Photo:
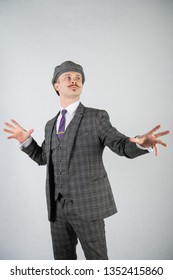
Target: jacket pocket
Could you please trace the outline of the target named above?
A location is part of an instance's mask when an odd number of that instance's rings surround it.
[[[101,173],[103,174],[99,174],[97,175],[91,176],[91,181],[95,181],[93,182],[97,181],[102,180],[106,178],[107,178],[107,174],[105,173]]]

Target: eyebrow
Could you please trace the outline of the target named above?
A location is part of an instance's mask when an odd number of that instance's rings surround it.
[[[64,72],[63,77],[70,75],[72,74],[70,73],[65,73]],[[80,73],[76,73],[76,77],[77,76],[81,77],[82,75]]]

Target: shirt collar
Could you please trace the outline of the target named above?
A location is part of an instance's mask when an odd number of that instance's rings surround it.
[[[61,112],[63,109],[66,109],[69,114],[72,115],[74,114],[77,109],[77,108],[79,105],[80,101],[79,100],[71,104],[65,108],[63,108],[61,105]]]

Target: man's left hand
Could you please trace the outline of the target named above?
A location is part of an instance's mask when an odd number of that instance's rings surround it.
[[[139,136],[135,138],[129,138],[129,141],[132,142],[136,143],[146,148],[151,148],[151,147],[155,149],[155,155],[158,156],[158,145],[163,145],[161,146],[167,147],[167,144],[159,139],[161,137],[170,133],[170,131],[169,130],[158,133],[155,132],[159,129],[160,129],[161,126],[159,125],[157,126],[147,133],[143,135]]]

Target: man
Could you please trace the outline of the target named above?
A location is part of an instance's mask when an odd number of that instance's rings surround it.
[[[80,240],[86,259],[92,260],[108,259],[105,235],[104,222],[104,218],[115,214],[117,211],[107,174],[103,164],[102,157],[103,151],[106,145],[114,152],[121,156],[132,158],[148,153],[150,148],[154,148],[157,156],[158,152],[158,144],[162,145],[166,147],[166,144],[160,140],[161,136],[167,135],[170,131],[166,131],[155,134],[160,127],[156,127],[146,134],[135,138],[129,138],[118,131],[111,125],[107,112],[103,110],[99,110],[85,107],[80,102],[80,98],[85,78],[83,68],[79,65],[70,61],[66,61],[55,68],[52,82],[55,89],[60,98],[61,109],[57,116],[56,116],[46,124],[45,131],[45,139],[41,148],[31,136],[33,129],[26,131],[14,119],[11,123],[5,123],[8,128],[4,131],[11,134],[8,138],[16,138],[21,144],[21,149],[40,165],[47,165],[46,190],[48,213],[48,217],[50,222],[54,256],[56,260],[77,259],[76,252],[77,239]]]

